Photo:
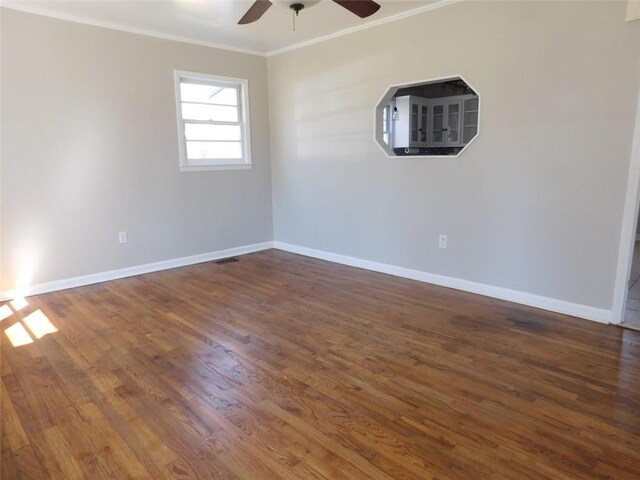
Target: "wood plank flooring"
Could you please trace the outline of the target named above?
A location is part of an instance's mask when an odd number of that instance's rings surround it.
[[[239,262],[221,265],[203,264],[28,298],[28,305],[17,312],[0,307],[0,328],[30,331],[29,344],[15,347],[3,332],[1,357],[2,479],[162,479],[447,480],[500,479],[527,480],[640,479],[640,333],[407,280],[271,250],[241,257]],[[27,324],[42,336],[47,320],[58,330],[37,338]]]

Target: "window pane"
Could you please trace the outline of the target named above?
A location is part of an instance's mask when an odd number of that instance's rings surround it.
[[[242,150],[240,142],[205,142],[187,141],[187,158],[191,160],[204,159],[242,159]]]
[[[184,83],[183,81],[180,86],[181,90],[181,95],[182,101],[187,102],[211,103],[238,106],[238,89],[204,84]]]
[[[219,125],[197,124],[185,124],[185,135],[187,140],[217,140],[240,141],[241,137],[241,130],[239,125]]]
[[[231,106],[220,106],[183,103],[182,106],[182,111],[183,119],[188,120],[205,120],[231,122],[238,122],[238,108]]]

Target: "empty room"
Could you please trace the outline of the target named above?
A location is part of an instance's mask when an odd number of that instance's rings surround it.
[[[0,479],[5,480],[638,480],[640,471],[640,0],[415,0],[0,0]]]

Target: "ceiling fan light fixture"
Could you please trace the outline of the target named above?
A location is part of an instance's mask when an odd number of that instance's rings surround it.
[[[294,12],[297,17],[299,13],[299,12],[305,8],[304,4],[296,2],[289,5],[289,8]]]
[[[284,8],[288,10],[294,10],[295,12],[294,5],[301,5],[300,9],[308,9],[316,4],[320,3],[320,0],[274,0],[274,4],[280,7]]]
[[[294,12],[294,18],[303,9],[307,9],[317,4],[321,0],[255,0],[251,6],[237,24],[245,24],[252,23],[260,19],[267,10],[274,4],[290,10]],[[380,5],[373,0],[331,0],[335,3],[361,18],[366,18],[374,14],[380,9]]]

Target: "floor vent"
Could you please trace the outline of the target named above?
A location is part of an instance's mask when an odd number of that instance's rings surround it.
[[[236,257],[227,257],[229,258],[225,258],[217,260],[214,261],[215,264],[223,264],[237,262],[240,260]]]

